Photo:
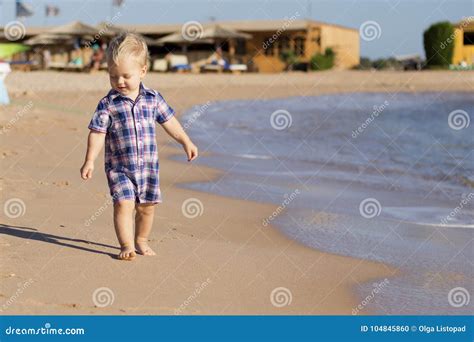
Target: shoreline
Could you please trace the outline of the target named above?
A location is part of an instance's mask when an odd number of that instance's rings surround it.
[[[96,162],[95,178],[86,184],[80,182],[78,170],[85,142],[86,124],[100,92],[92,91],[78,100],[72,91],[65,92],[65,96],[59,99],[49,90],[39,98],[36,92],[25,95],[34,102],[54,101],[81,108],[75,112],[85,114],[63,117],[60,109],[46,110],[39,105],[23,116],[35,120],[33,125],[25,120],[17,122],[5,136],[12,138],[2,144],[3,162],[11,162],[11,167],[2,172],[1,187],[12,197],[25,198],[27,215],[17,218],[5,219],[0,242],[6,246],[2,261],[8,264],[1,274],[5,279],[0,298],[8,299],[20,282],[30,278],[44,261],[42,274],[4,314],[172,314],[192,294],[195,287],[205,279],[211,291],[205,290],[184,309],[185,314],[348,314],[361,302],[353,288],[358,284],[397,276],[394,268],[375,262],[317,251],[287,238],[275,227],[261,231],[261,220],[274,210],[273,206],[179,188],[178,184],[219,178],[220,171],[201,166],[189,166],[169,158],[181,150],[167,144],[171,140],[159,133],[158,144],[162,163],[161,178],[164,203],[157,208],[151,246],[157,248],[157,258],[139,258],[132,263],[110,261],[102,257],[115,252],[116,243],[110,218],[103,214],[98,217],[96,226],[103,229],[85,229],[83,219],[105,204],[108,193],[102,168],[102,155]],[[215,77],[209,79],[215,83],[197,93],[193,87],[182,88],[180,84],[161,88],[159,82],[163,75],[150,74],[146,85],[161,89],[168,102],[174,105],[179,115],[203,98],[225,100],[228,95],[252,96],[252,87],[243,91],[240,86],[226,85],[234,89],[217,95],[211,92],[223,86]],[[193,196],[200,199],[205,207],[203,215],[191,220],[182,216],[181,207],[184,200]],[[90,300],[94,290],[105,286],[113,291],[115,303],[100,309]],[[273,290],[281,287],[291,290],[290,304],[282,307],[272,305],[269,298]],[[20,231],[36,229],[60,246],[51,246],[43,241],[29,238]],[[15,101],[23,89],[14,83],[19,81],[28,92],[28,86],[20,81],[29,75],[24,74],[13,80],[13,108],[22,109]],[[279,84],[272,97],[286,93],[286,85]],[[65,210],[52,215],[44,215],[55,205]],[[48,163],[61,160],[60,165],[50,173]],[[75,75],[53,73],[56,78],[74,79]],[[8,122],[6,113],[0,109],[1,124]],[[98,75],[78,75],[80,80],[85,76],[92,80]],[[58,125],[61,130],[49,130],[50,124]],[[84,248],[95,250],[101,253],[84,253]],[[166,276],[158,281],[153,277],[157,273]],[[368,306],[359,314],[372,314]],[[38,153],[43,153],[45,160],[37,160]],[[31,146],[30,135],[38,141]],[[111,208],[107,206],[104,211],[110,216]],[[41,80],[44,75],[31,75]],[[20,267],[24,262],[32,268]],[[54,140],[62,142],[53,147]],[[229,215],[222,221],[222,213]],[[57,269],[66,272],[57,275]],[[101,74],[99,85],[104,82]],[[35,201],[26,201],[31,196]],[[307,92],[315,91],[313,86]]]

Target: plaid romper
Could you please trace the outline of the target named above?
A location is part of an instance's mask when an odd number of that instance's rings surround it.
[[[162,201],[159,185],[159,169],[158,154],[156,142],[156,122],[162,124],[171,118],[176,112],[167,104],[161,94],[140,84],[139,94],[135,102],[129,98],[121,95],[118,91],[113,89],[100,101],[88,127],[89,129],[106,134],[105,141],[105,170],[111,195],[115,203],[121,200],[132,200],[138,203],[158,203]]]

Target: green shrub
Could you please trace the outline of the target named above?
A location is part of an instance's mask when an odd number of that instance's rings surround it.
[[[288,70],[292,70],[294,65],[298,63],[299,61],[299,59],[295,52],[291,50],[285,50],[280,53],[280,58],[285,64],[286,62],[287,68]]]
[[[310,61],[312,71],[313,70],[324,70],[331,69],[334,65],[335,57],[335,53],[331,48],[327,48],[324,54],[320,54],[320,53],[313,55]]]
[[[452,62],[454,46],[454,26],[449,22],[440,22],[432,25],[424,32],[423,36],[425,53],[426,55],[427,66],[431,68],[448,67]]]

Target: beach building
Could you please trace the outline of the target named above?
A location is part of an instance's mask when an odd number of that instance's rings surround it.
[[[222,48],[224,58],[236,67],[240,66],[242,70],[263,73],[281,72],[287,68],[287,64],[281,57],[282,53],[291,53],[294,63],[307,66],[314,54],[323,53],[329,47],[336,53],[335,69],[349,69],[359,64],[360,54],[359,33],[357,29],[312,20],[300,19],[296,15],[286,19],[272,20],[217,21],[206,23],[198,23],[203,31],[208,34],[205,38],[193,40],[176,39],[177,35],[181,37],[184,24],[113,25],[109,23],[101,23],[96,26],[97,33],[92,32],[89,25],[78,22],[69,23],[58,28],[46,27],[28,27],[22,40],[17,42],[30,42],[33,47],[48,46],[54,52],[60,50],[61,56],[52,53],[52,63],[63,63],[75,53],[83,57],[83,63],[87,64],[90,57],[90,51],[79,52],[78,48],[90,48],[90,42],[105,43],[121,29],[138,33],[144,36],[149,44],[152,60],[162,60],[169,54],[185,56],[185,64],[202,66],[218,45]],[[78,41],[82,37],[82,44]],[[54,35],[58,36],[56,41]]]
[[[452,63],[455,65],[466,63],[468,65],[474,65],[474,20],[470,17],[471,20],[466,20],[462,21],[456,25],[455,29],[454,46],[453,58]]]
[[[228,51],[235,49],[235,57],[239,63],[243,63],[249,65],[249,70],[261,72],[282,72],[286,67],[285,63],[281,60],[280,55],[283,51],[292,51],[296,56],[299,62],[308,63],[313,55],[317,53],[323,53],[328,46],[336,52],[335,68],[349,69],[359,64],[360,54],[359,33],[357,29],[312,20],[298,19],[293,16],[289,19],[273,20],[255,20],[221,21],[203,24],[204,29],[211,25],[218,25],[239,32],[249,34],[251,39],[237,39],[234,46],[229,46],[224,41],[223,50]],[[180,31],[183,25],[124,25],[123,27],[151,37],[158,37]],[[193,56],[193,52],[197,49],[188,49],[191,62],[200,56]]]

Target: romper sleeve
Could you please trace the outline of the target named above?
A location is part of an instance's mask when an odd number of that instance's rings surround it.
[[[164,123],[170,119],[175,115],[175,111],[169,106],[162,96],[158,92],[157,97],[157,103],[155,111],[155,121],[159,123],[159,124],[163,124]]]
[[[103,133],[107,133],[111,124],[110,114],[107,103],[103,98],[99,103],[93,115],[88,127],[91,130],[97,131]]]

